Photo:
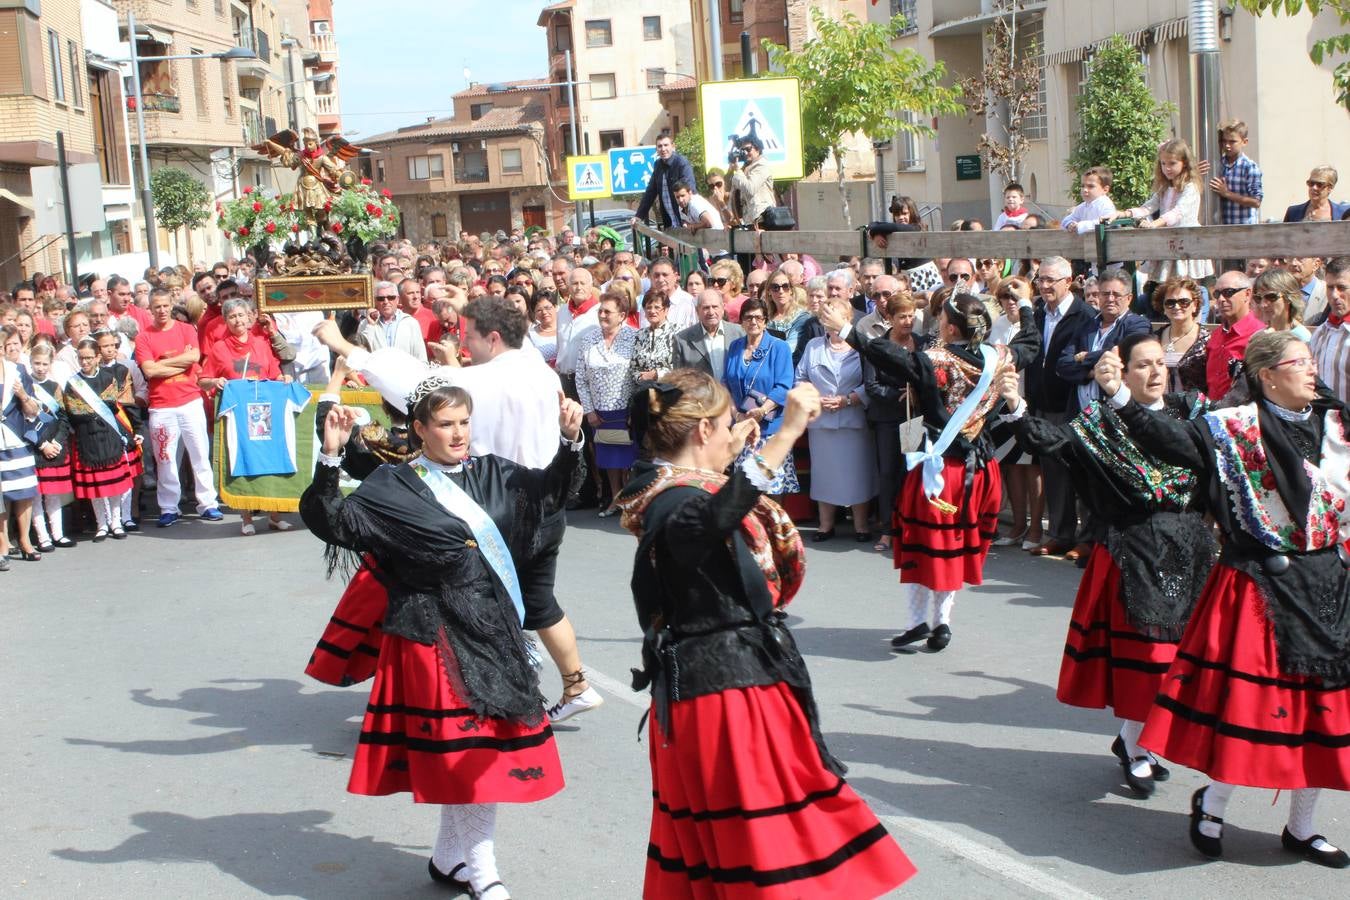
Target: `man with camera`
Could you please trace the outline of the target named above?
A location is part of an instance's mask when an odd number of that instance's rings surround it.
[[[758,227],[760,218],[765,211],[777,205],[770,168],[763,158],[763,143],[757,136],[748,135],[737,139],[736,146],[729,155],[727,174],[731,181],[734,208],[743,223]]]

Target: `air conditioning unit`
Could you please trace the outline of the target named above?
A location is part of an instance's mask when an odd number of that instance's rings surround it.
[[[456,141],[452,143],[452,152],[456,154],[460,153],[460,143]]]

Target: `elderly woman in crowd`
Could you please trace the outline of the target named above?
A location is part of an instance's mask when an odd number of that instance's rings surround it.
[[[89,317],[86,313],[76,310],[68,313],[63,320],[62,329],[66,338],[66,344],[58,350],[53,366],[54,375],[60,383],[79,370],[76,347],[79,342],[90,335],[92,329]]]
[[[656,380],[672,368],[674,348],[673,343],[676,329],[669,320],[670,300],[665,291],[653,287],[643,298],[643,311],[648,324],[637,333],[631,365],[633,381],[645,381]]]
[[[726,319],[734,323],[738,323],[742,305],[747,298],[743,292],[744,278],[743,272],[739,264],[729,259],[723,259],[712,265],[707,281],[708,286],[717,290],[723,295],[723,303]]]
[[[781,264],[766,280],[763,298],[769,305],[771,316],[768,326],[769,330],[786,341],[792,353],[794,365],[799,362],[808,340],[804,335],[804,330],[812,318],[807,306],[807,292],[803,287],[792,284],[789,275]]]
[[[1252,285],[1252,301],[1256,315],[1264,322],[1270,331],[1290,331],[1301,341],[1310,341],[1311,334],[1301,321],[1304,304],[1304,296],[1298,281],[1293,274],[1284,269],[1270,269],[1258,276]]]
[[[38,493],[38,480],[32,448],[23,436],[28,429],[27,420],[37,416],[39,408],[30,375],[9,358],[12,347],[15,357],[20,343],[19,332],[12,326],[4,326],[0,331],[0,345],[6,352],[0,360],[0,571],[8,570],[10,557],[34,561],[41,560],[41,555],[29,542],[33,501]],[[8,534],[10,508],[16,520],[19,548],[15,550],[10,548]]]
[[[996,418],[989,426],[994,455],[1004,475],[1004,487],[1011,510],[1011,529],[1009,533],[994,540],[993,546],[1003,547],[1021,545],[1024,550],[1032,550],[1043,541],[1042,522],[1044,503],[1040,469],[1033,456],[1020,447],[1010,424]],[[989,343],[995,346],[1008,346],[1020,331],[1019,304],[1032,301],[1033,289],[1030,281],[1019,275],[1001,281],[995,296],[1001,310],[991,329]],[[1025,391],[1025,375],[1019,377]],[[1096,281],[1092,279],[1092,287],[1096,290]]]
[[[558,346],[557,321],[557,294],[552,290],[544,289],[537,292],[530,302],[530,317],[531,324],[527,332],[527,337],[538,350],[551,367],[556,365]]]
[[[1162,282],[1153,292],[1152,306],[1167,319],[1167,324],[1155,331],[1163,347],[1165,364],[1168,370],[1168,391],[1175,393],[1190,391],[1206,392],[1207,383],[1206,368],[1207,360],[1205,331],[1198,319],[1201,294],[1200,286],[1191,279],[1175,277]]]
[[[630,373],[638,332],[626,324],[628,313],[628,293],[612,287],[603,293],[599,301],[597,316],[600,328],[584,333],[578,350],[576,380],[578,396],[588,422],[595,431],[595,450],[596,466],[605,473],[610,502],[598,513],[603,519],[618,513],[614,500],[618,497],[627,471],[636,459],[637,450],[628,427],[628,406],[634,386]]]
[[[742,326],[745,334],[731,343],[727,351],[723,381],[730,392],[738,419],[752,418],[759,424],[760,439],[747,448],[744,455],[751,456],[776,433],[781,423],[781,411],[794,380],[791,353],[786,342],[767,333],[768,305],[759,300],[746,300],[742,310]],[[790,456],[777,474],[767,492],[773,494],[795,493],[800,490],[795,465]]]
[[[924,431],[922,415],[907,384],[890,374],[879,370],[867,359],[862,358],[863,384],[867,399],[865,406],[867,420],[872,429],[878,480],[878,521],[881,534],[873,549],[884,552],[890,552],[894,530],[892,522],[896,498],[905,475],[903,467],[903,452],[918,450]],[[915,333],[916,304],[911,293],[906,290],[898,292],[885,302],[884,314],[889,324],[888,336],[896,344],[913,353],[924,349],[929,343],[928,339]]]
[[[868,518],[870,504],[877,491],[877,475],[874,444],[869,433],[865,411],[868,400],[863,383],[863,369],[860,355],[834,331],[827,331],[826,335],[810,340],[796,369],[797,382],[810,382],[820,393],[822,412],[807,428],[812,462],[810,496],[817,503],[819,527],[812,542],[823,542],[835,536],[836,506],[851,507],[855,542],[872,541]],[[825,302],[844,318],[852,317],[851,303],[844,298],[832,298]]]
[[[1331,193],[1338,181],[1337,171],[1333,166],[1326,165],[1313,168],[1306,181],[1308,200],[1289,206],[1285,214],[1283,222],[1320,221],[1340,220],[1350,209],[1350,204],[1336,202],[1331,199]]]

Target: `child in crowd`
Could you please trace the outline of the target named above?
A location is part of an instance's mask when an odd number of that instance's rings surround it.
[[[40,553],[48,553],[60,548],[74,548],[76,543],[64,535],[62,509],[73,497],[69,440],[70,425],[63,411],[60,386],[49,376],[54,353],[50,341],[42,340],[34,343],[30,351],[29,368],[34,386],[34,396],[40,404],[42,414],[34,424],[36,470],[38,476],[39,498],[33,503],[33,524]]]
[[[1020,228],[1029,213],[1025,206],[1025,192],[1023,186],[1016,182],[1010,182],[1005,188],[1003,194],[1004,206],[994,225],[994,230],[1001,230],[1010,225]]]
[[[1114,203],[1109,194],[1113,179],[1113,172],[1106,166],[1095,166],[1084,171],[1081,177],[1081,190],[1082,202],[1071,211],[1061,222],[1061,228],[1067,230],[1072,229],[1081,234],[1091,232],[1101,220],[1114,218],[1116,214]]]
[[[1244,121],[1233,119],[1220,124],[1219,132],[1222,158],[1218,174],[1209,180],[1209,188],[1219,196],[1220,224],[1258,224],[1259,210],[1263,196],[1263,177],[1260,167],[1242,152],[1248,142],[1248,128]]]
[[[1161,144],[1158,151],[1152,195],[1139,207],[1117,212],[1113,218],[1133,218],[1144,228],[1169,227],[1198,227],[1200,206],[1200,179],[1194,158],[1187,143],[1180,139],[1172,139]],[[1172,277],[1188,278],[1199,282],[1213,274],[1213,264],[1207,259],[1147,261],[1140,264],[1140,270],[1147,272],[1149,282],[1161,283]]]

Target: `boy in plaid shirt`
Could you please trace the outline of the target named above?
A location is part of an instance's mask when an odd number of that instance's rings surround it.
[[[1219,129],[1222,157],[1219,173],[1209,181],[1209,188],[1219,196],[1220,225],[1256,224],[1259,220],[1259,209],[1263,195],[1262,173],[1260,167],[1242,152],[1248,141],[1248,129],[1243,121],[1235,119],[1222,123]]]

